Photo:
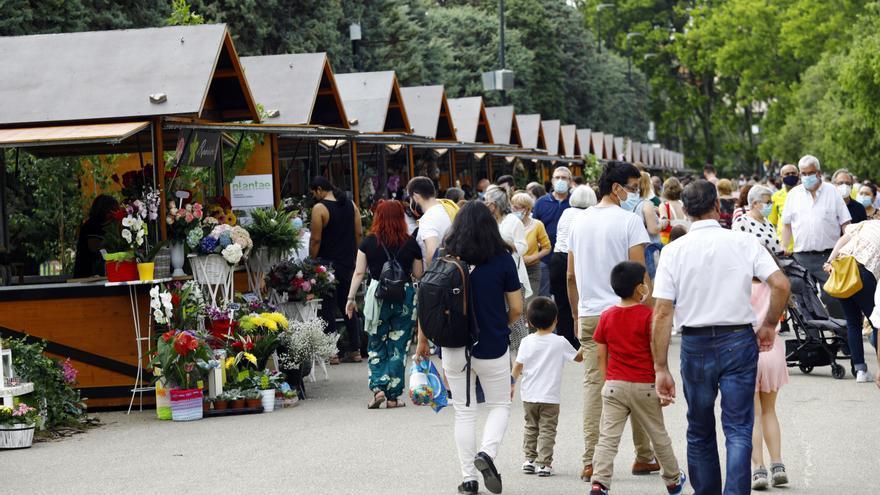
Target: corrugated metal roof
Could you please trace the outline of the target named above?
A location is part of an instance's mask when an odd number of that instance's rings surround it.
[[[6,37],[0,37],[0,110],[0,125],[171,115],[200,114],[227,33],[225,24],[203,25]],[[167,101],[159,104],[150,103],[150,94],[167,94]]]
[[[543,120],[541,124],[547,152],[550,155],[559,155],[560,126],[561,122],[558,120]]]
[[[575,157],[576,137],[576,125],[564,125],[560,127],[560,133],[562,144],[562,153],[564,156]]]
[[[592,146],[595,156],[599,159],[605,159],[604,144],[604,133],[600,132],[591,132],[591,138]]]
[[[386,119],[395,80],[395,71],[383,71],[381,72],[371,72],[336,74],[336,83],[352,128],[362,132],[384,132]]]
[[[541,118],[540,114],[516,114],[516,119],[522,141],[522,147],[528,149],[539,149],[542,143],[540,143],[541,131]]]
[[[486,112],[490,127],[492,130],[493,139],[496,144],[510,144],[513,129],[514,117],[514,106],[498,106],[496,107],[487,107]]]
[[[485,142],[492,143],[491,131],[485,116],[485,110],[482,97],[478,96],[476,97],[469,97],[450,99],[448,101],[450,111],[455,128],[456,135],[459,141],[467,143]],[[482,125],[486,126],[482,134],[480,127]]]
[[[401,94],[414,135],[437,138],[439,119],[440,121],[444,94],[444,86],[439,85],[426,86],[401,87]]]
[[[591,153],[591,147],[590,143],[591,129],[587,128],[588,129],[578,129],[576,132],[576,144],[577,148],[578,156],[584,156]]]
[[[277,109],[280,113],[279,117],[266,119],[266,124],[309,124],[326,62],[326,53],[311,53],[307,54],[291,54],[245,57],[240,58],[256,103],[261,104],[267,111]]]

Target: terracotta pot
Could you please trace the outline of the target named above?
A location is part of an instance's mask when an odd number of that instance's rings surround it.
[[[246,402],[246,407],[255,409],[261,407],[262,404],[262,400],[258,398],[259,399],[247,399]]]
[[[123,282],[140,280],[136,261],[131,260],[118,262],[114,261],[109,261],[105,262],[105,269],[108,282]]]
[[[243,409],[245,406],[245,400],[243,399],[239,399],[231,401],[230,400],[229,408],[232,409]]]
[[[224,400],[215,400],[214,403],[214,409],[217,410],[226,410],[228,406],[228,401]]]
[[[211,410],[211,403],[208,401],[203,401],[203,412],[206,412]]]

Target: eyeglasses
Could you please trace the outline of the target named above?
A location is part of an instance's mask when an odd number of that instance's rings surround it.
[[[638,185],[630,186],[621,185],[622,188],[628,192],[637,194],[640,193],[640,189]]]

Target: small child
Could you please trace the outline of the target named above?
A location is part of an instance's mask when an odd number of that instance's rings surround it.
[[[611,271],[611,287],[621,299],[619,304],[603,312],[593,337],[597,345],[598,368],[606,380],[602,391],[603,411],[600,435],[593,459],[594,470],[590,495],[607,495],[610,488],[614,461],[625,424],[630,415],[643,426],[654,447],[657,458],[662,468],[662,477],[670,495],[680,495],[687,478],[680,468],[665,428],[661,402],[655,391],[655,376],[651,349],[652,309],[642,303],[648,296],[649,288],[646,282],[646,268],[641,264],[627,261],[617,264]]]
[[[525,461],[522,467],[523,473],[547,477],[553,474],[552,462],[559,412],[561,382],[564,363],[568,361],[583,362],[583,353],[575,350],[567,339],[553,333],[556,327],[558,310],[556,304],[548,297],[536,297],[527,307],[527,319],[530,325],[536,328],[536,332],[524,338],[521,343],[512,374],[515,381],[522,375],[521,395],[525,412],[525,423],[524,445]]]

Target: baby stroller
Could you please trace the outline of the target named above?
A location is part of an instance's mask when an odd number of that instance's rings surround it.
[[[812,372],[814,367],[831,365],[832,376],[836,379],[845,378],[846,370],[836,361],[850,359],[845,320],[831,318],[818,296],[818,286],[815,279],[800,265],[792,259],[779,259],[784,272],[788,276],[791,286],[791,301],[789,302],[787,323],[793,330],[795,338],[786,340],[786,360],[789,367],[797,366],[804,375]]]

